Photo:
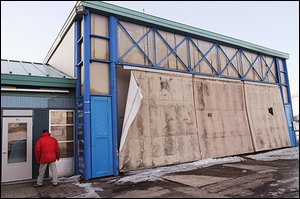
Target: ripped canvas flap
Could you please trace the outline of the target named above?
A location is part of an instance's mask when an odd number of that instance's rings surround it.
[[[135,118],[140,107],[143,96],[141,92],[141,90],[137,84],[132,71],[131,72],[130,82],[129,85],[127,99],[125,111],[124,119],[121,137],[119,151],[122,151],[123,146],[125,142],[128,132],[129,129],[132,123]]]

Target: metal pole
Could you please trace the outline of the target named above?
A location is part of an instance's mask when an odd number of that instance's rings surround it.
[[[285,78],[287,86],[288,101],[289,105],[288,105],[290,108],[290,113],[289,111],[291,119],[290,124],[288,124],[288,126],[290,133],[289,132],[290,136],[291,146],[294,147],[295,147],[297,143],[296,142],[296,136],[293,126],[293,115],[292,102],[290,90],[290,87],[288,73],[286,61],[286,59],[283,59],[283,66],[285,73]]]
[[[78,65],[80,61],[81,57],[80,44],[78,44],[78,41],[81,35],[81,21],[79,20],[78,19],[75,23],[75,46],[75,65],[76,73],[75,75],[77,79],[76,80],[76,105],[75,124],[75,171],[77,175],[79,172],[79,164],[78,157],[79,159],[78,144],[78,110],[77,101],[80,97],[80,93],[81,75],[80,66]]]
[[[117,106],[118,108],[117,93],[117,76],[116,63],[118,59],[118,44],[117,23],[117,18],[114,16],[110,15],[109,18],[109,35],[110,39],[109,44],[110,66],[110,91],[112,98],[112,126],[113,154],[113,172],[115,176],[118,175],[118,122],[118,111]]]
[[[84,68],[84,94],[83,98],[84,108],[84,163],[85,173],[84,177],[86,180],[91,178],[91,122],[90,124],[91,119],[91,115],[90,90],[90,52],[91,42],[90,44],[91,15],[90,13],[87,9],[87,15],[84,16],[84,36],[83,40],[84,44],[84,58],[83,62]]]

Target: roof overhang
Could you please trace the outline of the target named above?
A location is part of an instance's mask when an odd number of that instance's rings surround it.
[[[5,74],[1,74],[1,85],[13,85],[32,86],[47,87],[72,88],[76,88],[76,79],[58,78],[49,77],[31,76],[19,75]]]

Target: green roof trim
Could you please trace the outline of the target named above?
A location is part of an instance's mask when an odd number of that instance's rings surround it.
[[[1,59],[1,85],[19,85],[30,86],[49,87],[72,88],[76,88],[76,79],[73,78],[59,70],[47,64],[23,61]]]
[[[30,86],[49,87],[69,88],[76,88],[76,79],[68,79],[60,78],[46,77],[30,76],[22,75],[2,74],[1,75],[1,85],[19,85]]]
[[[152,24],[171,29],[188,33],[196,35],[207,38],[213,40],[218,41],[237,46],[247,49],[263,53],[264,54],[287,59],[289,58],[289,54],[268,48],[258,45],[237,39],[212,32],[198,28],[172,21],[136,11],[118,6],[103,2],[99,1],[81,1],[82,5],[87,7],[119,16],[128,18],[147,23]]]

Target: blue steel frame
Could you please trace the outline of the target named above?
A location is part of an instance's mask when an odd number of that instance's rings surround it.
[[[275,59],[276,65],[276,69],[278,70],[276,70],[278,74],[279,85],[280,87],[281,95],[283,104],[284,104],[283,89],[282,88],[283,84],[282,86],[281,74],[279,60],[279,58],[277,58]]]
[[[112,128],[113,136],[112,134],[113,144],[113,167],[114,165],[113,171],[114,175],[118,175],[119,171],[118,166],[118,157],[117,153],[118,145],[118,113],[117,86],[117,76],[116,63],[118,59],[118,41],[117,22],[117,18],[114,16],[110,15],[109,18],[109,36],[110,40],[109,44],[110,66],[110,91],[112,99]]]
[[[81,44],[82,40],[81,33],[81,21],[77,20],[75,23],[75,46],[76,44],[75,51],[75,70],[76,72],[75,77],[77,77],[76,82],[76,103],[77,105],[77,100],[79,99],[80,95],[81,74],[80,64],[81,60]],[[79,173],[79,168],[78,153],[79,155],[78,148],[78,107],[76,104],[76,108],[75,121],[75,172],[78,173]]]
[[[112,110],[113,166],[113,174],[117,176],[119,172],[118,165],[118,138],[117,83],[117,65],[127,65],[135,67],[140,67],[194,74],[247,81],[258,82],[262,82],[266,84],[274,84],[280,86],[281,94],[283,95],[279,64],[278,58],[273,57],[272,63],[269,66],[266,61],[259,52],[252,64],[240,47],[231,58],[227,56],[225,52],[217,42],[214,42],[208,51],[203,53],[194,42],[189,34],[173,48],[168,43],[159,32],[156,28],[151,28],[136,42],[131,35],[116,17],[112,15],[109,16],[109,37],[91,34],[91,12],[87,9],[87,15],[84,16],[84,36],[80,38],[81,32],[81,25],[80,21],[76,21],[75,32],[75,42],[76,46],[75,51],[75,63],[77,80],[76,93],[76,101],[80,96],[81,72],[81,66],[84,65],[84,91],[83,95],[84,105],[84,130],[85,170],[85,179],[91,179],[91,130],[90,121],[91,117],[90,90],[90,62],[96,62],[109,63],[110,73],[110,95],[99,95],[113,98],[112,99]],[[92,37],[110,40],[109,41],[109,60],[104,60],[93,58],[91,58],[91,39]],[[134,44],[127,52],[119,57],[118,54],[118,24]],[[139,49],[147,59],[151,66],[124,62],[123,63],[122,59],[136,47]],[[154,32],[154,58],[153,62],[146,54],[138,44],[151,32]],[[172,54],[181,62],[187,71],[159,67]],[[160,38],[170,51],[167,56],[157,63],[157,61],[156,37]],[[188,43],[187,47],[188,49],[188,61],[186,65],[176,51],[186,40]],[[203,57],[193,66],[191,65],[190,46],[192,44]],[[208,74],[196,72],[195,69],[199,67],[202,61],[207,62],[214,74]],[[254,65],[258,58],[262,60],[268,68],[264,77],[263,70],[261,75],[255,68]],[[217,48],[217,66],[213,66],[207,58],[208,54],[215,48]],[[223,75],[224,72],[230,65],[239,76],[238,78]],[[291,105],[291,100],[290,91],[285,58],[283,60],[285,71],[285,76],[287,84],[288,92],[289,105]],[[76,154],[75,158],[76,164],[76,171],[78,174],[78,153],[77,138],[78,128],[76,124],[76,142],[75,147]],[[251,69],[257,74],[260,80],[250,80],[246,78]],[[227,63],[221,71],[220,52],[221,52],[226,56]],[[244,74],[244,71],[242,56],[251,65]],[[232,62],[239,56],[241,71],[241,73]],[[264,81],[270,72],[276,82],[276,83]],[[84,42],[84,58],[82,62],[81,54],[81,43]],[[277,73],[278,79],[271,69],[273,67],[277,67]],[[78,123],[78,117],[76,113],[76,123]]]
[[[109,16],[109,37],[91,34],[91,12],[87,9],[87,15],[84,16],[84,36],[80,38],[81,32],[81,25],[80,21],[76,21],[75,32],[75,42],[76,46],[75,51],[75,63],[77,79],[76,92],[76,101],[80,96],[81,88],[81,72],[85,73],[84,74],[84,91],[81,95],[83,95],[84,107],[84,163],[85,175],[84,177],[86,180],[92,178],[91,149],[91,105],[90,101],[91,97],[90,88],[90,63],[93,62],[109,63],[110,87],[110,94],[106,95],[102,94],[96,96],[111,97],[112,101],[112,136],[113,144],[112,142],[113,150],[113,175],[119,175],[118,162],[118,134],[117,89],[117,76],[116,63],[118,59],[118,43],[117,24],[117,20],[115,16]],[[93,58],[91,58],[91,38],[96,38],[107,39],[109,42],[109,60],[105,60]],[[79,173],[78,164],[78,128],[76,125],[76,140],[75,151],[76,155],[75,159],[76,165],[76,172]],[[84,44],[84,58],[81,57],[81,45],[82,41]],[[76,121],[78,124],[78,116],[76,113]],[[84,71],[80,71],[82,66],[84,66]]]
[[[276,58],[275,63],[276,61],[276,66],[278,75],[280,88],[282,100],[283,106],[284,104],[285,113],[288,114],[288,111],[286,109],[286,105],[290,106],[291,110],[291,116],[293,119],[293,111],[291,98],[289,80],[288,75],[288,71],[286,61],[286,59],[282,59],[283,69],[283,71],[280,70],[280,67],[279,58]],[[289,134],[292,148],[293,147],[295,147],[297,145],[296,140],[296,135],[293,126],[293,124],[292,124],[291,133],[289,128],[289,130]],[[286,102],[285,104],[283,87],[286,87],[287,89],[287,104]],[[283,84],[282,81],[281,77],[281,73],[284,73],[284,76],[286,84]],[[289,127],[288,120],[287,121],[288,127]],[[289,117],[288,115],[286,116]]]
[[[129,50],[119,57],[117,63],[121,65],[127,65],[135,67],[140,67],[164,70],[169,71],[203,75],[204,76],[211,76],[215,77],[233,79],[245,81],[256,82],[267,84],[280,85],[281,94],[283,105],[289,105],[290,105],[292,114],[293,117],[293,111],[291,102],[291,98],[289,82],[287,68],[286,63],[286,59],[282,59],[283,63],[284,72],[284,76],[287,83],[283,85],[281,78],[281,73],[279,65],[279,58],[275,57],[270,57],[273,59],[269,65],[263,55],[260,53],[254,52],[257,54],[252,63],[244,52],[243,48],[236,48],[236,51],[232,57],[230,58],[218,43],[219,42],[214,42],[207,52],[202,52],[194,42],[190,35],[184,36],[186,37],[173,48],[169,44],[162,36],[157,29],[153,27],[148,30],[137,42],[133,38],[119,20],[118,24],[121,28],[128,36],[133,43]],[[131,52],[136,46],[147,59],[150,65],[144,65],[132,63],[124,62],[123,58]],[[153,63],[151,60],[142,49],[138,44],[152,31],[154,35],[154,47],[153,51],[154,55]],[[162,63],[169,58],[172,54],[176,56],[180,62],[184,65],[187,70],[179,70],[160,67]],[[156,35],[160,38],[170,51],[167,56],[157,63],[157,59],[156,54],[157,50],[156,43]],[[176,51],[181,45],[181,44],[186,41],[188,42],[187,49],[187,64],[185,64]],[[194,66],[191,65],[190,45],[193,45],[198,52],[203,56]],[[212,74],[201,73],[195,71],[200,65],[204,60],[212,70]],[[213,66],[208,59],[207,56],[214,48],[217,48],[217,66]],[[238,77],[227,76],[223,74],[230,65],[238,76]],[[284,103],[283,94],[283,86],[287,87],[288,93],[288,103]],[[221,71],[220,53],[224,54],[227,62]],[[246,77],[252,70],[257,76],[259,80],[252,80]],[[295,131],[290,135],[291,145],[296,147],[296,142]],[[238,69],[233,63],[233,60],[239,57],[240,72]],[[254,67],[255,63],[260,59],[260,72]],[[275,82],[266,81],[269,74],[273,78]],[[250,66],[245,70],[243,62],[248,62]],[[276,67],[276,71],[277,75],[272,72],[272,67]],[[267,69],[264,69],[263,65],[267,67]],[[286,107],[284,106],[285,111]]]
[[[288,99],[288,103],[285,103],[285,105],[289,105],[291,108],[291,121],[293,121],[293,117],[294,115],[293,113],[292,102],[290,90],[290,86],[289,82],[288,71],[286,61],[286,59],[281,60],[283,61],[283,67],[285,74],[286,85],[285,85],[287,88]],[[297,144],[296,139],[296,135],[293,127],[293,123],[290,125],[292,126],[291,131],[289,134],[290,135],[291,145],[292,147],[296,147]],[[282,84],[281,86],[283,86]],[[280,73],[279,74],[280,76]],[[287,112],[286,113],[287,115]],[[289,127],[289,124],[288,125]]]
[[[207,52],[202,52],[194,42],[191,36],[189,34],[173,48],[169,44],[163,37],[156,28],[152,27],[143,35],[136,42],[119,20],[118,23],[119,26],[133,43],[133,45],[122,55],[118,59],[117,64],[123,65],[127,65],[135,67],[139,67],[152,68],[170,71],[187,73],[196,74],[207,76],[240,80],[244,80],[254,82],[262,82],[267,84],[271,84],[280,85],[278,80],[271,70],[274,64],[275,59],[276,58],[272,57],[272,62],[269,66],[261,53],[257,53],[257,55],[252,63],[246,55],[245,56],[244,50],[240,48],[236,48],[236,51],[232,57],[229,57],[219,44],[215,41]],[[136,46],[139,49],[148,61],[151,64],[146,65],[124,62],[123,58],[127,56]],[[152,31],[154,35],[154,57],[153,62],[147,55],[139,45],[139,43]],[[169,58],[173,54],[182,63],[186,70],[179,70],[166,68],[162,68],[161,64]],[[170,51],[167,56],[158,62],[156,54],[157,50],[155,44],[158,36]],[[193,45],[198,52],[203,56],[194,66],[191,65],[190,46]],[[177,53],[176,50],[187,40],[187,63],[185,63]],[[196,72],[196,70],[204,60],[212,70],[212,74],[202,73]],[[213,66],[208,59],[207,56],[216,47],[218,60],[217,66]],[[232,67],[238,77],[228,76],[224,75],[224,73],[228,67]],[[224,54],[227,61],[227,63],[221,71],[220,53]],[[247,78],[247,75],[253,70],[257,76],[259,80],[252,80]],[[236,60],[239,54],[241,70],[239,72],[238,68],[233,63],[234,58]],[[261,73],[257,71],[257,70],[254,66],[258,59],[262,60],[261,61]],[[250,63],[250,67],[244,72],[242,57],[244,57],[246,62]],[[270,74],[274,78],[275,82],[270,82],[266,81],[266,77]],[[269,67],[264,75],[263,68],[263,62],[266,67]]]
[[[83,61],[84,69],[84,90],[83,94],[84,112],[84,155],[85,175],[85,179],[89,179],[92,177],[91,170],[91,123],[90,125],[91,118],[90,87],[90,68],[91,46],[91,41],[90,37],[91,27],[91,15],[89,11],[87,9],[87,15],[84,16],[84,34],[83,38],[84,46],[84,57]]]

